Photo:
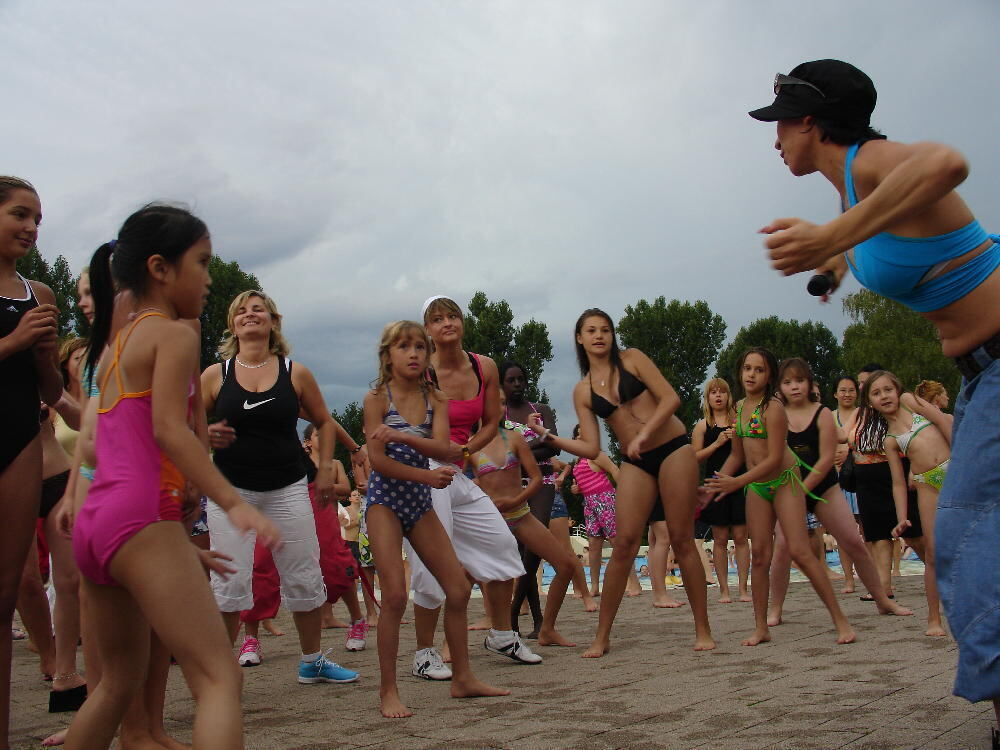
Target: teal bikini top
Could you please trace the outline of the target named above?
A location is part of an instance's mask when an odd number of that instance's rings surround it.
[[[918,312],[926,312],[940,309],[965,296],[985,280],[1000,264],[1000,236],[987,234],[978,221],[974,220],[963,227],[945,234],[922,238],[905,237],[883,232],[855,246],[853,263],[848,253],[847,260],[853,274],[863,286],[881,295],[897,301]],[[854,144],[848,149],[845,166],[846,193],[850,208],[858,203],[851,167],[861,144]],[[945,273],[943,269],[947,262],[977,248],[988,240],[993,240],[994,244],[976,257]]]

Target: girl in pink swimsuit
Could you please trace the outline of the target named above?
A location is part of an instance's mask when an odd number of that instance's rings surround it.
[[[114,295],[112,272],[120,288],[131,291],[136,302],[132,321],[116,338],[97,373],[101,388],[96,445],[99,470],[73,528],[73,542],[103,670],[101,680],[73,721],[66,738],[66,748],[108,748],[133,696],[141,690],[148,662],[150,626],[154,629],[180,664],[197,702],[192,747],[232,750],[243,747],[239,672],[229,653],[228,638],[197,555],[180,520],[183,489],[186,478],[226,509],[235,526],[274,544],[278,535],[272,524],[244,502],[211,463],[202,444],[189,427],[193,376],[199,357],[197,334],[177,318],[198,318],[208,292],[211,244],[205,225],[185,209],[150,204],[127,219],[116,240],[101,246],[91,263],[91,282],[96,311],[91,340],[92,352],[102,352],[110,334]]]

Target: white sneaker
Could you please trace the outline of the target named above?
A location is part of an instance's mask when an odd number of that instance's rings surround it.
[[[484,648],[488,651],[508,657],[515,661],[526,664],[538,664],[542,662],[542,657],[534,653],[521,639],[517,632],[511,631],[502,634],[491,628],[484,641]]]
[[[433,647],[417,650],[413,657],[412,675],[430,680],[451,680],[453,671],[445,665],[439,652]]]
[[[363,618],[351,624],[347,637],[345,649],[350,652],[357,652],[366,649],[366,638],[369,626],[366,620]]]
[[[248,667],[260,665],[262,661],[262,651],[258,639],[248,636],[247,635],[241,647],[238,658],[238,662],[241,667]]]

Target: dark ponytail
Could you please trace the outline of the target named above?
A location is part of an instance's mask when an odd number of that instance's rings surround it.
[[[150,257],[160,254],[168,263],[176,263],[186,251],[208,233],[205,223],[185,209],[177,206],[153,203],[145,206],[128,217],[120,229],[117,239],[103,245],[94,254],[90,268],[90,280],[95,312],[87,358],[88,377],[93,378],[101,355],[109,339],[113,316],[116,290],[130,291],[137,297],[144,291],[147,280],[147,262]]]
[[[86,389],[92,387],[96,376],[97,365],[108,339],[112,323],[115,291],[110,264],[111,256],[116,243],[112,241],[101,245],[94,254],[89,267],[89,277],[94,307],[94,319],[91,326],[85,369]]]

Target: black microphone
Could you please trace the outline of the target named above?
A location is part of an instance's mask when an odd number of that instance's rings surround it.
[[[807,290],[810,295],[818,297],[828,294],[834,288],[836,281],[833,272],[829,271],[821,274],[816,274],[811,277],[807,284]]]

